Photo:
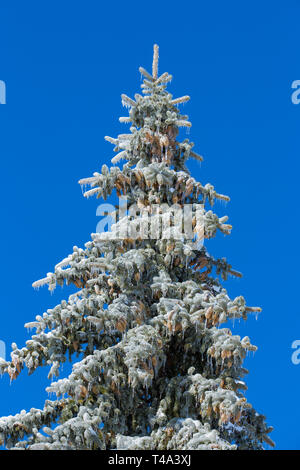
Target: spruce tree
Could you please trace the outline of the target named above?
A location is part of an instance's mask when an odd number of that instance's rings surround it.
[[[51,292],[58,285],[73,284],[80,290],[25,326],[37,330],[21,350],[13,343],[10,362],[1,359],[0,370],[15,380],[25,366],[31,374],[40,366],[50,366],[49,379],[53,379],[46,391],[56,395],[56,400],[46,400],[44,409],[34,409],[0,419],[0,441],[9,449],[94,449],[206,450],[263,449],[264,443],[274,445],[268,435],[272,429],[266,425],[264,416],[256,412],[243,395],[246,386],[242,378],[248,372],[242,365],[247,352],[256,350],[247,337],[242,338],[219,326],[231,319],[247,319],[248,312],[259,312],[260,308],[246,306],[243,296],[230,299],[222,283],[229,275],[240,276],[225,259],[214,259],[206,250],[202,240],[214,237],[218,231],[229,235],[231,229],[226,216],[219,218],[211,209],[216,199],[228,201],[228,197],[217,193],[211,184],[203,185],[191,177],[185,164],[188,158],[203,159],[193,151],[193,144],[189,139],[177,140],[179,128],[191,126],[187,116],[181,115],[177,105],[189,100],[188,96],[174,99],[166,89],[172,77],[167,73],[158,76],[158,46],[154,45],[152,74],[140,67],[143,76],[142,95],[136,93],[134,100],[122,94],[122,104],[129,108],[129,116],[120,118],[121,122],[130,124],[130,133],[107,139],[118,153],[111,161],[114,165],[122,159],[126,161],[122,168],[102,166],[101,172],[80,181],[80,185],[89,185],[93,188],[84,193],[86,197],[93,195],[107,199],[115,189],[118,196],[127,199],[128,212],[117,204],[111,216],[115,221],[110,230],[92,234],[84,249],[74,247],[72,253],[55,267],[54,272],[33,284],[35,288],[47,284]],[[190,208],[192,235],[184,232],[182,218],[176,218],[176,208]],[[74,362],[71,374],[67,378],[57,379],[60,367],[68,358]],[[157,230],[148,234],[151,223]]]

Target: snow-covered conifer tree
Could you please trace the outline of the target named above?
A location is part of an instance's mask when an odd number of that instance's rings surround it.
[[[228,201],[228,197],[217,193],[211,184],[203,185],[191,176],[185,165],[187,158],[203,159],[193,151],[193,143],[188,140],[178,141],[179,127],[191,127],[188,117],[180,114],[177,106],[189,100],[188,96],[174,98],[166,89],[171,77],[168,73],[158,74],[158,46],[154,45],[152,73],[139,69],[143,76],[142,95],[136,94],[134,99],[122,94],[122,102],[129,110],[129,115],[119,120],[130,125],[130,133],[105,138],[114,145],[113,165],[125,160],[123,168],[102,166],[101,172],[80,181],[80,185],[89,185],[93,188],[84,193],[86,197],[93,195],[107,199],[114,189],[119,197],[126,198],[127,212],[117,205],[111,216],[115,222],[109,231],[93,233],[83,249],[75,247],[68,257],[55,266],[54,272],[34,284],[34,288],[47,284],[51,291],[58,285],[73,284],[80,290],[26,326],[37,330],[21,350],[13,343],[10,362],[0,359],[0,370],[15,380],[25,366],[31,374],[40,366],[50,366],[48,392],[56,395],[56,399],[46,401],[43,409],[34,409],[0,419],[0,441],[9,449],[149,449],[153,450],[262,449],[265,443],[274,445],[268,435],[272,429],[265,424],[265,418],[254,410],[243,395],[246,386],[242,378],[247,373],[242,364],[247,352],[255,350],[248,337],[241,338],[220,325],[230,319],[247,319],[248,312],[259,312],[260,308],[246,306],[243,296],[231,300],[221,282],[229,275],[240,276],[224,259],[215,259],[207,253],[203,240],[213,238],[218,231],[228,235],[231,229],[226,216],[219,218],[211,209],[216,199]],[[57,379],[61,365],[75,354],[78,360],[67,378]],[[190,221],[190,231],[186,229],[184,220]]]

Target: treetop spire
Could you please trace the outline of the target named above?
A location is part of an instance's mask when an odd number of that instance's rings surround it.
[[[155,80],[157,79],[158,73],[158,68],[159,50],[159,46],[156,44],[154,44],[153,51],[153,58],[152,71],[152,75]]]

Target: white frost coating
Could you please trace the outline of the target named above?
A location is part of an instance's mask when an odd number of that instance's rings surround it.
[[[47,390],[50,396],[42,409],[33,409],[0,419],[0,442],[10,449],[61,450],[147,449],[152,450],[214,450],[263,449],[263,444],[274,445],[268,436],[272,429],[266,425],[264,418],[251,407],[242,394],[247,387],[242,379],[247,372],[242,365],[247,352],[256,350],[247,336],[242,339],[219,325],[231,319],[246,319],[249,312],[261,311],[258,307],[248,307],[242,295],[231,300],[221,282],[229,276],[241,277],[224,258],[214,259],[202,245],[193,243],[196,237],[212,238],[219,232],[229,234],[231,229],[226,216],[214,214],[212,207],[216,200],[229,201],[228,197],[218,193],[211,184],[202,184],[189,174],[185,163],[190,157],[202,160],[193,150],[194,144],[187,139],[177,140],[180,126],[189,127],[188,117],[181,114],[176,106],[189,100],[188,95],[174,99],[165,87],[173,77],[166,72],[158,77],[158,47],[154,46],[152,76],[143,68],[139,68],[143,76],[142,94],[135,94],[135,101],[123,93],[122,102],[129,110],[129,116],[120,118],[122,122],[131,122],[130,133],[105,138],[114,145],[117,153],[111,163],[118,163],[123,157],[127,160],[122,169],[105,165],[91,177],[80,180],[80,185],[92,187],[84,196],[97,195],[105,200],[116,190],[118,196],[126,196],[128,200],[128,214],[116,211],[116,222],[109,232],[95,233],[82,249],[74,246],[70,255],[56,265],[54,271],[33,285],[37,287],[48,284],[50,290],[65,284],[77,287],[77,292],[25,325],[36,330],[22,349],[13,343],[10,361],[0,360],[0,373],[8,373],[12,381],[26,368],[32,374],[39,366],[47,366],[51,382]],[[181,232],[172,206],[191,206],[192,222],[192,238]],[[73,361],[72,373],[59,380],[59,373],[68,357]],[[143,231],[152,221],[160,236],[143,237]],[[196,216],[196,209],[200,204],[202,208],[200,223]]]
[[[111,161],[113,164],[117,163],[122,159],[126,159],[127,154],[126,151],[121,151],[123,152],[119,152],[116,156],[111,159]]]
[[[173,100],[171,102],[173,105],[178,104],[184,103],[190,100],[190,98],[187,94],[186,96],[183,96]]]
[[[38,288],[44,285],[49,283],[51,279],[48,277],[46,277],[34,282],[31,287]]]

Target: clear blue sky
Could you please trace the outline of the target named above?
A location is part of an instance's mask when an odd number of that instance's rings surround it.
[[[264,310],[257,320],[253,317],[245,323],[235,323],[233,333],[248,336],[260,349],[246,359],[248,392],[247,397],[257,410],[264,413],[275,430],[272,435],[279,449],[300,449],[300,408],[299,401],[300,367],[291,363],[292,341],[300,339],[299,270],[299,151],[300,107],[291,103],[291,83],[300,78],[299,29],[300,6],[298,1],[167,1],[138,2],[62,1],[28,1],[0,2],[0,78],[7,84],[7,105],[0,105],[1,237],[1,318],[0,339],[6,342],[8,354],[13,340],[21,347],[30,336],[22,325],[69,295],[70,289],[59,290],[51,296],[46,288],[34,292],[31,283],[42,277],[72,250],[73,245],[82,246],[96,229],[96,199],[84,200],[77,180],[89,176],[112,158],[112,147],[102,136],[126,132],[117,118],[124,114],[119,95],[124,92],[130,96],[139,91],[140,81],[139,66],[151,68],[153,42],[160,44],[160,72],[168,71],[174,76],[169,90],[177,97],[188,93],[192,99],[184,108],[193,124],[189,137],[195,142],[195,150],[205,156],[204,164],[191,163],[190,168],[198,181],[212,183],[219,192],[230,195],[232,201],[226,206],[216,203],[215,210],[219,215],[228,214],[234,229],[230,238],[220,235],[208,244],[209,253],[224,257],[245,275],[241,280],[229,280],[227,285],[230,295],[244,295],[249,305],[260,305]],[[28,378],[26,370],[11,386],[7,377],[0,379],[0,416],[42,405],[46,397],[47,371],[41,370]]]

